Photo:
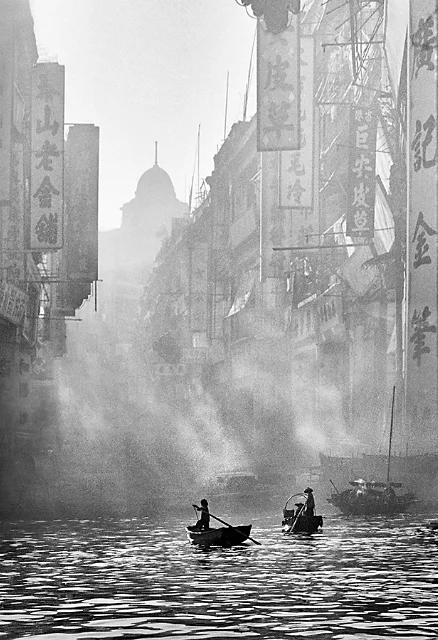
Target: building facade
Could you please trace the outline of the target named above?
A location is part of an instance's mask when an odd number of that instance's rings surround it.
[[[396,428],[393,447],[404,452],[410,436],[403,420],[403,307],[405,256],[405,183],[399,179],[404,170],[406,93],[400,81],[405,35],[402,24],[397,37],[383,5],[364,2],[353,19],[343,2],[330,2],[330,11],[321,3],[306,2],[300,15],[301,149],[294,151],[258,151],[257,119],[235,123],[214,160],[214,171],[208,179],[209,194],[183,227],[160,248],[159,261],[145,290],[141,316],[147,319],[151,379],[157,390],[178,390],[178,397],[189,396],[194,383],[213,398],[225,430],[234,438],[242,452],[240,463],[262,475],[269,467],[278,471],[293,467],[310,470],[319,465],[319,452],[344,453],[386,450],[393,385],[397,385]],[[193,308],[202,303],[201,323],[193,325]],[[169,295],[158,303],[163,287]],[[168,339],[170,352],[162,348]]]

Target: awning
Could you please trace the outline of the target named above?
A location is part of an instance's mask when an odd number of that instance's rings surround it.
[[[386,55],[388,68],[393,91],[397,101],[403,57],[409,18],[409,3],[398,0],[387,0],[386,5],[384,48]]]
[[[374,236],[377,252],[380,254],[389,251],[393,244],[395,236],[394,225],[394,218],[385,194],[379,179],[376,180],[375,205],[375,228],[376,230]]]
[[[229,318],[243,309],[244,309],[250,298],[254,290],[255,282],[255,270],[250,270],[242,274],[239,280],[239,283],[236,294],[234,298],[233,303],[226,317]]]

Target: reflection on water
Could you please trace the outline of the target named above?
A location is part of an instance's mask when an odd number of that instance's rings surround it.
[[[437,572],[437,545],[423,541],[415,535],[417,526],[426,522],[426,517],[373,518],[367,521],[340,517],[326,518],[324,533],[309,538],[281,535],[279,517],[265,516],[253,521],[253,535],[263,546],[248,544],[239,548],[203,550],[189,545],[184,532],[184,523],[175,519],[157,524],[144,519],[99,522],[79,521],[2,525],[0,548],[0,636],[7,638],[44,638],[48,640],[72,640],[76,638],[273,638],[307,638],[347,640],[371,640],[393,637],[409,640],[438,637]]]

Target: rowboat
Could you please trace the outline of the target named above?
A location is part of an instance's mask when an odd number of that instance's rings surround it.
[[[214,546],[229,547],[239,545],[246,541],[250,536],[252,525],[246,525],[231,527],[212,528],[205,530],[201,530],[194,525],[192,526],[187,526],[186,530],[188,538],[192,544],[205,547]]]
[[[301,494],[294,494],[288,498],[288,499],[283,510],[282,532],[286,534],[312,534],[322,531],[323,523],[323,518],[319,515],[308,515],[304,514],[304,503],[296,503],[296,510],[290,509],[288,508],[288,504],[291,499]]]

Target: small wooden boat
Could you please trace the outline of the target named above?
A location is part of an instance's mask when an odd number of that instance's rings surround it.
[[[248,525],[232,527],[211,528],[206,530],[201,530],[195,525],[191,526],[187,526],[186,529],[187,535],[192,544],[206,547],[213,546],[229,547],[239,545],[246,541],[250,536],[252,525]]]
[[[286,534],[313,534],[322,531],[323,523],[323,518],[319,515],[308,516],[303,513],[304,507],[304,503],[296,503],[296,510],[288,509],[288,501],[300,494],[295,494],[288,499],[283,510],[282,532]]]

